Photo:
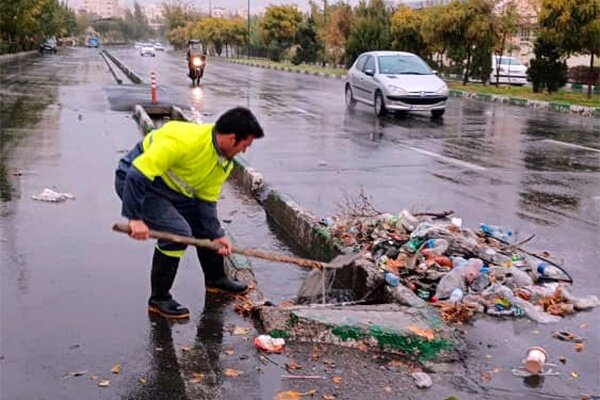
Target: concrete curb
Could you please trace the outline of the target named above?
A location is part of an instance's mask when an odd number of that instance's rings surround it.
[[[101,57],[102,57],[114,78],[117,83],[117,84],[121,85],[122,84],[122,80],[118,77],[112,66],[106,58],[106,56],[104,52],[100,52]]]
[[[449,90],[449,96],[453,97],[476,100],[480,101],[497,103],[528,108],[541,109],[558,112],[575,114],[586,117],[591,117],[600,118],[600,108],[572,105],[562,103],[550,102],[535,100],[482,93],[478,93],[455,90]]]
[[[142,79],[136,72],[129,68],[107,50],[103,49],[101,52],[105,54],[117,65],[133,83],[138,84],[142,84],[144,83]]]
[[[600,108],[582,106],[525,99],[481,93],[450,90],[448,96],[459,98],[505,104],[530,108],[543,109],[551,111],[580,115],[586,117],[593,117],[600,118]],[[246,62],[224,57],[214,57],[219,61],[236,64],[295,73],[318,76],[329,78],[342,79],[346,78],[346,74],[332,74],[315,71],[304,70],[283,66],[266,65],[254,62]]]
[[[27,52],[23,52],[8,54],[0,55],[0,65],[22,59],[30,57],[40,53],[37,51],[25,51]]]

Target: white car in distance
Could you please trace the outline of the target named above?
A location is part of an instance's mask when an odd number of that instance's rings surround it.
[[[140,56],[144,57],[145,56],[150,56],[155,57],[156,53],[155,49],[153,45],[149,43],[142,43],[140,47]]]

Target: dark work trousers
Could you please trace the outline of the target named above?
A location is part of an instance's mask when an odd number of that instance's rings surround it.
[[[155,178],[153,182],[148,185],[143,205],[143,219],[150,229],[164,231],[185,236],[193,236],[197,238],[215,238],[215,230],[219,228],[218,219],[215,225],[215,204],[187,197],[172,190],[159,178]],[[213,281],[225,276],[224,267],[224,257],[213,251],[196,247],[197,253],[206,281]],[[158,248],[165,251],[182,250],[187,246],[158,239]],[[117,170],[115,182],[115,186],[118,196],[122,198],[125,181],[125,173],[121,170]]]

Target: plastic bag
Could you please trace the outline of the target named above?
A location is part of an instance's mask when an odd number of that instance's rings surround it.
[[[599,306],[600,302],[597,296],[592,295],[584,297],[576,297],[569,293],[564,287],[560,287],[560,291],[562,296],[568,303],[573,304],[576,310],[585,310],[593,308]]]
[[[260,335],[254,339],[254,345],[259,349],[266,352],[281,353],[285,344],[285,340],[281,338],[274,338],[268,335]]]

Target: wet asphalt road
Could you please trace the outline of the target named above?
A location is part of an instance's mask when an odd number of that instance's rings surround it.
[[[1,368],[2,398],[178,398],[160,393],[187,393],[176,367],[165,368],[182,356],[179,347],[204,337],[217,337],[207,342],[209,367],[218,372],[224,363],[213,353],[223,346],[221,308],[204,310],[200,275],[193,259],[187,256],[175,286],[180,300],[191,306],[198,325],[170,326],[149,321],[143,310],[151,249],[108,232],[120,209],[112,190],[112,170],[120,154],[139,138],[128,111],[133,103],[150,99],[148,85],[116,85],[95,50],[73,49],[52,57],[37,57],[24,66],[2,66],[2,255],[2,303]],[[524,236],[536,232],[532,250],[547,250],[563,260],[575,279],[574,294],[599,294],[600,120],[482,103],[451,100],[444,121],[433,121],[424,116],[374,118],[372,110],[360,104],[353,112],[344,109],[342,81],[211,62],[201,87],[192,89],[185,77],[185,61],[181,53],[160,53],[156,59],[139,57],[134,49],[116,49],[112,52],[146,78],[151,70],[158,72],[159,100],[190,108],[198,120],[214,121],[221,111],[238,104],[254,109],[268,136],[255,144],[244,157],[265,176],[267,181],[318,216],[331,215],[347,195],[356,195],[361,188],[373,198],[373,204],[383,211],[453,209],[470,228],[485,221],[512,227]],[[599,395],[599,312],[581,313],[553,326],[540,326],[524,321],[478,321],[466,331],[473,344],[467,363],[465,378],[454,387],[460,398],[491,396],[497,398],[578,398],[580,393]],[[220,214],[233,220],[229,229],[241,244],[290,252],[255,203],[226,186]],[[561,355],[568,359],[560,377],[550,377],[534,386],[511,376],[510,371],[530,345],[541,345],[549,349],[553,362]],[[292,267],[273,275],[273,265],[253,262],[260,288],[275,301],[292,296],[302,274]],[[253,375],[236,389],[216,379],[213,386],[228,394],[245,393],[252,398],[269,398],[278,384],[266,374]],[[60,191],[74,192],[78,199],[59,205],[36,203],[29,196],[52,184]],[[549,332],[564,328],[586,337],[585,351],[576,354],[571,344],[554,341]],[[79,369],[114,381],[113,387],[103,391],[83,379],[61,377]],[[109,368],[118,361],[128,366],[120,376],[110,376]],[[490,382],[479,382],[478,372],[499,368]],[[135,379],[143,376],[151,382],[140,389]],[[571,370],[581,374],[578,379],[570,377]]]

